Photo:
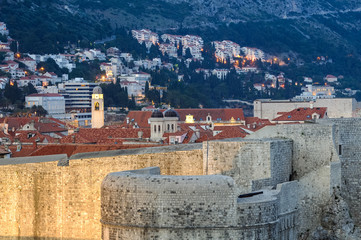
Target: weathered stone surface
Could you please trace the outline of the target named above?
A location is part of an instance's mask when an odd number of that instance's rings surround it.
[[[148,169],[141,169],[137,171],[131,171],[112,173],[107,175],[102,184],[101,205],[102,221],[102,238],[106,240],[127,239],[243,239],[257,239],[262,240],[277,239],[296,239],[295,224],[297,202],[291,202],[297,194],[298,182],[290,182],[278,185],[276,190],[263,190],[263,193],[252,196],[238,198],[237,190],[234,180],[230,177],[219,175],[195,176],[164,176]]]
[[[325,239],[340,240],[354,240],[361,239],[361,235],[360,228],[356,227],[351,217],[349,208],[346,202],[342,198],[338,188],[338,190],[334,192],[327,204],[322,210],[321,221],[321,226],[317,227],[316,231],[311,235],[310,240],[321,240]]]

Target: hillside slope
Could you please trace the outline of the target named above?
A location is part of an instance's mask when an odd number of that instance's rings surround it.
[[[344,55],[353,54],[360,54],[361,45],[358,40],[361,35],[361,0],[355,0],[344,1],[338,0],[227,0],[220,1],[212,0],[83,0],[0,0],[0,21],[6,21],[13,37],[20,40],[22,50],[30,52],[57,52],[61,47],[69,42],[92,41],[106,37],[117,27],[125,27],[129,29],[148,28],[160,32],[193,33],[202,35],[206,40],[229,39],[241,44],[258,47],[270,52],[285,52],[290,51],[302,54],[309,58],[322,54],[337,57],[340,53]]]

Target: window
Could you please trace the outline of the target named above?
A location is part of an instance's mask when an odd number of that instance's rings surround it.
[[[174,124],[172,124],[172,129],[174,132]]]
[[[157,128],[155,124],[154,126],[154,132],[158,131],[157,130]]]
[[[95,105],[95,110],[99,110],[99,102],[96,102]]]
[[[161,129],[161,126],[159,124],[158,126],[158,130],[160,133]]]
[[[339,145],[339,150],[338,148],[339,152],[339,155],[342,155],[342,145]]]
[[[169,132],[170,128],[170,124],[167,125],[167,129]]]

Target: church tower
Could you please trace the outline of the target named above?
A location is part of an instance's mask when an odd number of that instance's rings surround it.
[[[98,86],[93,89],[92,100],[92,118],[91,122],[92,124],[92,128],[100,128],[104,126],[104,100],[102,92],[102,89]]]

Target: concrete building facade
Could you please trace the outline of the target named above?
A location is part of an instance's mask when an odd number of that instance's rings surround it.
[[[349,118],[354,117],[357,113],[357,111],[360,107],[358,102],[353,98],[335,98],[333,99],[317,99],[313,102],[314,101],[302,101],[282,100],[260,99],[254,101],[254,116],[263,119],[267,119],[272,120],[279,116],[278,113],[281,112],[288,112],[298,108],[321,107],[327,107],[327,116],[330,118]]]
[[[63,96],[59,94],[53,94],[49,93],[47,94],[32,94],[25,97],[26,107],[30,108],[33,106],[41,106],[47,111],[49,115],[54,115],[65,114],[65,100]]]

